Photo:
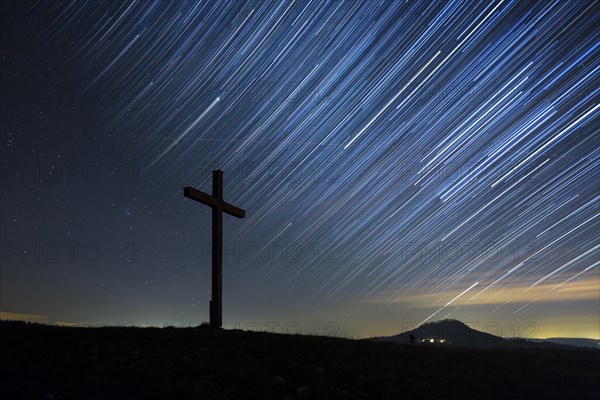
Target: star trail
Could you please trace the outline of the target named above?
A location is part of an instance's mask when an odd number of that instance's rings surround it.
[[[189,203],[180,193],[185,185],[209,192],[212,169],[223,169],[225,200],[248,210],[243,222],[224,217],[224,326],[297,326],[305,332],[334,323],[336,334],[359,336],[391,334],[438,317],[461,319],[481,328],[493,322],[504,328],[503,335],[600,337],[599,158],[600,7],[597,1],[219,1],[156,0],[136,1],[19,1],[2,5],[2,178],[1,211],[2,269],[0,310],[3,316],[72,323],[197,324],[207,320],[210,291],[210,212]]]

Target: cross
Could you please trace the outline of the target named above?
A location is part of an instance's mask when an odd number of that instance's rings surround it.
[[[212,208],[212,298],[209,304],[210,324],[211,328],[220,328],[222,325],[222,220],[223,212],[241,218],[245,218],[245,210],[239,208],[227,203],[223,200],[223,171],[219,170],[213,170],[213,192],[212,196],[191,187],[186,187],[182,190],[185,197],[198,201]]]

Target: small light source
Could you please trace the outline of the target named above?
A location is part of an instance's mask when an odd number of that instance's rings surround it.
[[[443,343],[445,342],[445,339],[440,339],[440,342]]]
[[[434,339],[430,339],[430,342],[433,343],[434,343]]]

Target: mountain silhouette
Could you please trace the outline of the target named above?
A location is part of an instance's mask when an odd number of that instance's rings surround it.
[[[402,344],[449,346],[455,346],[481,348],[517,347],[538,348],[556,348],[573,349],[573,343],[568,343],[565,339],[560,343],[553,342],[549,340],[539,339],[534,340],[519,338],[513,338],[507,339],[476,330],[469,327],[461,321],[449,319],[433,322],[421,325],[410,331],[395,335],[386,337],[377,337],[369,338],[369,340]]]
[[[600,340],[585,338],[567,338],[557,337],[559,338],[535,339],[529,339],[530,341],[539,342],[543,342],[543,341],[555,343],[565,345],[580,347],[585,347],[589,348],[600,349]]]
[[[390,342],[404,344],[411,344],[411,335],[415,338],[414,343],[420,345],[448,345],[474,347],[482,347],[486,348],[493,347],[503,347],[506,341],[503,338],[472,329],[462,322],[457,320],[447,319],[421,325],[415,329],[397,335],[386,337],[377,337],[372,339],[378,341]]]

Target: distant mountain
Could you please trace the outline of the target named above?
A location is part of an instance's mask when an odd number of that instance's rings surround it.
[[[386,337],[376,337],[371,340],[404,344],[411,344],[411,334],[415,339],[415,344],[424,345],[430,345],[434,344],[441,345],[450,345],[474,347],[503,347],[505,344],[505,340],[499,337],[472,329],[460,321],[448,319],[421,325],[415,329],[397,335]]]
[[[573,349],[576,341],[580,342],[588,339],[570,339],[562,338],[558,340],[534,340],[519,338],[514,338],[506,339],[486,333],[478,331],[457,320],[448,319],[421,325],[415,329],[396,335],[385,337],[374,337],[369,340],[402,344],[410,344],[413,335],[415,345],[459,346],[463,347],[484,348],[516,347],[539,348],[558,348]]]
[[[565,345],[591,348],[600,349],[600,340],[591,339],[587,338],[548,338],[546,339],[529,339],[530,341],[537,342],[550,342]]]

